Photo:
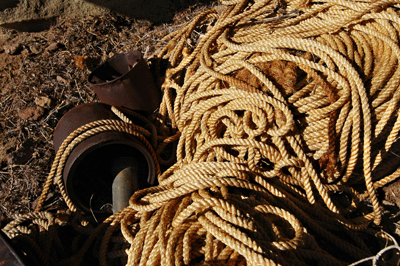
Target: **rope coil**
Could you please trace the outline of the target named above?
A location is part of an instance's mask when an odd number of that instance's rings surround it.
[[[164,96],[156,119],[140,118],[148,124],[146,129],[135,126],[130,119],[136,115],[126,109],[122,113],[114,108],[122,121],[98,121],[80,128],[67,139],[57,155],[37,210],[41,208],[54,177],[70,210],[77,211],[68,198],[60,178],[68,153],[80,140],[98,132],[110,130],[129,132],[139,138],[153,152],[154,160],[172,164],[172,159],[161,159],[160,155],[167,145],[177,142],[175,163],[158,176],[159,185],[136,192],[130,199],[130,206],[108,218],[88,235],[78,255],[66,256],[62,262],[81,262],[89,248],[96,245],[96,238],[101,236],[99,258],[101,265],[113,265],[121,255],[123,264],[132,265],[309,265],[317,264],[341,265],[368,257],[379,252],[366,242],[376,238],[370,224],[381,224],[383,209],[377,197],[377,189],[397,179],[400,172],[390,153],[396,151],[400,122],[399,114],[400,90],[399,1],[347,1],[343,0],[305,1],[234,0],[221,2],[225,7],[222,13],[212,9],[201,14],[186,26],[164,38],[165,45],[155,57],[170,62],[162,87]],[[11,229],[27,220],[18,219],[3,230],[11,236],[30,234],[26,231]],[[189,40],[205,26],[209,29],[198,38],[196,46],[192,47]],[[112,243],[111,239],[125,239],[124,243]],[[388,161],[394,167],[384,167]],[[372,209],[365,205],[366,201],[371,203]]]

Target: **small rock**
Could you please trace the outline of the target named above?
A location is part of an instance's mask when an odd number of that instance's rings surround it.
[[[30,51],[34,54],[39,54],[43,51],[42,50],[39,44],[36,43],[29,46]]]
[[[7,45],[3,46],[4,51],[8,54],[12,55],[16,55],[22,51],[23,47],[21,43],[16,43],[18,44]]]
[[[67,80],[60,76],[57,76],[56,79],[59,83],[63,83],[64,85],[68,85],[69,83]]]
[[[139,31],[140,34],[144,34],[149,31],[150,27],[149,29],[149,26],[144,26],[140,27],[138,31]]]
[[[22,55],[26,56],[30,54],[30,53],[29,49],[23,49],[21,52]]]
[[[55,43],[50,44],[45,50],[49,52],[53,52],[60,48],[61,46],[61,44],[57,42],[53,42]]]
[[[4,48],[0,47],[0,53],[3,53],[5,51]]]
[[[24,109],[22,109],[19,113],[19,117],[22,119],[27,120],[31,120],[35,121],[37,120],[44,114],[45,110],[43,107],[39,106],[35,106],[33,107],[28,107]]]
[[[43,96],[35,98],[35,102],[37,105],[46,109],[49,109],[51,105],[51,99],[47,97]]]
[[[395,203],[398,206],[396,207],[400,207],[400,180],[397,180],[382,188],[385,194],[385,200]]]

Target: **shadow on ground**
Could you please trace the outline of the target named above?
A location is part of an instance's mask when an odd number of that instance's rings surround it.
[[[199,4],[204,4],[212,2],[216,2],[216,0],[127,0],[86,0],[84,1],[89,2],[98,6],[104,7],[114,12],[121,14],[126,15],[133,18],[141,19],[145,19],[150,21],[154,23],[161,23],[170,21],[173,17],[176,12],[194,5]]]
[[[154,24],[169,23],[176,13],[190,7],[217,2],[217,0],[72,0],[68,1],[60,0],[28,0],[0,0],[0,26],[3,28],[13,29],[22,32],[35,32],[49,29],[51,25],[55,23],[56,19],[61,16],[78,18],[93,15],[100,15],[111,12],[137,19],[142,19],[147,20]]]
[[[8,8],[12,8],[16,7],[19,1],[20,0],[1,0],[0,3],[0,12],[3,11]]]

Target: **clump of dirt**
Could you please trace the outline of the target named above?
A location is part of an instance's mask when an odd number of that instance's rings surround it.
[[[37,120],[44,114],[45,110],[43,107],[39,106],[31,106],[33,107],[28,107],[21,110],[20,109],[19,116],[20,118],[26,120]]]

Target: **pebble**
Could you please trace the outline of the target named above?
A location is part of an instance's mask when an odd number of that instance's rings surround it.
[[[149,26],[144,26],[140,27],[138,31],[139,31],[140,34],[144,34],[150,30]]]
[[[33,107],[28,107],[24,109],[20,110],[19,114],[18,114],[21,119],[35,121],[39,119],[45,112],[45,110],[43,107],[39,106],[35,106]]]
[[[42,52],[41,49],[40,45],[36,44],[33,44],[29,46],[30,51],[34,54],[40,54]]]
[[[18,44],[7,45],[3,46],[4,51],[8,54],[11,55],[16,55],[20,53],[22,51],[23,47],[21,43],[16,43]]]
[[[43,96],[39,97],[36,97],[35,100],[36,105],[37,105],[46,109],[49,109],[51,105],[51,99],[47,97]]]
[[[68,85],[69,83],[67,80],[60,76],[57,76],[56,79],[59,83],[61,83],[65,85]]]
[[[51,43],[45,50],[49,52],[53,52],[60,48],[61,46],[61,44],[57,42],[53,42],[55,43]]]
[[[397,205],[397,207],[400,207],[400,180],[397,180],[382,188],[385,194],[385,199],[388,201],[393,203]]]

